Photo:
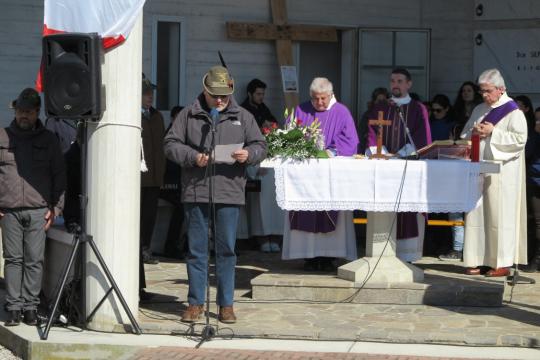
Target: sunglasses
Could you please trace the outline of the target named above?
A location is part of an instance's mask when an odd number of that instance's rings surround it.
[[[228,95],[216,95],[208,94],[210,97],[217,100],[217,99],[221,99],[224,100],[228,98],[230,96]]]

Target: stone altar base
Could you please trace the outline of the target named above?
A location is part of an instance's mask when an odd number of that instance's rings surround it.
[[[446,271],[450,267],[455,267],[457,272],[460,267],[441,262],[441,270],[434,269],[432,260],[423,260],[416,264],[419,268],[424,269],[424,280],[420,282],[409,282],[385,284],[368,282],[362,286],[364,281],[356,282],[340,279],[334,274],[314,273],[310,274],[288,273],[264,273],[251,280],[253,300],[297,300],[318,302],[345,303],[422,305],[445,306],[489,306],[493,307],[502,306],[504,287],[504,278],[488,279],[482,276],[472,276]]]
[[[360,287],[364,283],[376,286],[383,286],[382,284],[421,282],[424,278],[423,271],[419,268],[403,261],[396,257],[385,256],[381,257],[365,257],[348,263],[343,265],[338,268],[338,278],[358,283]]]

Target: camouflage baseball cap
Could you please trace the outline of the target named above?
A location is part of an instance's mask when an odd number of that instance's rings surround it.
[[[214,66],[207,72],[203,78],[203,84],[204,88],[209,94],[214,95],[231,95],[234,91],[234,82],[232,78],[231,78],[227,69],[221,66]]]
[[[35,89],[31,88],[25,88],[19,95],[17,99],[12,101],[11,108],[25,110],[30,110],[37,109],[41,107],[41,99],[39,93]]]

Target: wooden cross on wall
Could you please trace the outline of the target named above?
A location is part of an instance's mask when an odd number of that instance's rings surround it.
[[[323,26],[301,25],[293,25],[287,24],[287,17],[286,0],[270,0],[273,20],[273,24],[255,23],[227,22],[227,34],[229,38],[234,39],[267,40],[275,40],[277,56],[279,66],[294,65],[293,60],[293,41],[313,41],[334,42],[338,42],[337,31],[336,27]],[[299,103],[298,92],[284,92],[284,95],[286,108],[293,108]]]
[[[383,132],[383,126],[390,126],[393,122],[390,120],[385,120],[383,111],[378,111],[378,119],[370,119],[368,122],[369,125],[377,126],[377,149],[376,154],[372,154],[369,158],[380,158],[387,159],[389,156],[382,154],[382,148],[383,138],[382,140]]]

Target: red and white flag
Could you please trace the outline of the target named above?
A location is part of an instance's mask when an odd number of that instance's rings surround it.
[[[73,32],[86,33],[98,33],[103,39],[103,45],[105,49],[109,49],[118,45],[125,41],[129,35],[139,15],[143,8],[145,0],[44,0],[44,21],[43,36],[59,33]],[[41,71],[36,82],[36,88],[41,92]]]

